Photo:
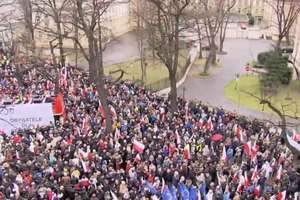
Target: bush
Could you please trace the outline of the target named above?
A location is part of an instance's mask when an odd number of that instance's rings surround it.
[[[275,52],[273,51],[267,51],[269,52],[265,52],[259,53],[257,57],[258,63],[264,65],[267,59],[268,58],[274,56]]]
[[[288,61],[286,57],[281,54],[277,52],[272,51],[270,52],[265,52],[258,55],[259,62],[262,64],[267,71],[267,73],[262,75],[261,83],[264,88],[272,89],[272,90],[277,88],[280,84],[285,84],[285,85],[289,84],[292,78],[292,74],[293,70],[292,69],[288,67]]]

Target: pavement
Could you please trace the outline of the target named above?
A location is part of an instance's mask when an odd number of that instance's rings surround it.
[[[258,53],[272,49],[272,42],[267,40],[258,40],[236,39],[225,39],[224,50],[228,53],[225,55],[217,55],[223,66],[221,70],[217,73],[211,76],[205,77],[196,77],[189,74],[185,82],[178,89],[178,94],[182,96],[184,94],[187,99],[192,100],[199,100],[213,106],[221,107],[227,110],[236,112],[239,114],[254,118],[264,119],[273,121],[276,116],[274,115],[261,112],[243,107],[242,107],[226,98],[224,94],[224,88],[231,80],[235,79],[235,76],[237,73],[242,74],[246,73],[244,68],[247,62],[256,59]]]
[[[103,61],[105,66],[106,66],[131,60],[139,58],[139,46],[137,36],[138,35],[134,32],[129,32],[125,34],[118,37],[113,40],[108,44],[107,45],[103,54]]]

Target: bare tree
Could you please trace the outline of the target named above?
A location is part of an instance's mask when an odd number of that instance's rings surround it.
[[[169,74],[169,78],[171,90],[170,95],[170,104],[171,112],[175,113],[178,109],[177,100],[176,75],[178,66],[179,56],[179,41],[180,33],[184,30],[180,27],[180,23],[185,13],[187,7],[190,3],[190,0],[181,0],[183,1],[173,0],[168,1],[160,0],[145,0],[145,3],[149,3],[150,8],[155,14],[148,16],[144,20],[147,26],[151,32],[151,37],[149,37],[149,43],[154,49],[157,55],[162,62],[168,70]]]
[[[209,51],[205,64],[203,73],[207,73],[208,71],[210,66],[216,64],[217,52],[218,46],[217,48],[216,39],[217,35],[221,26],[222,26],[223,22],[222,8],[223,8],[224,1],[214,1],[212,2],[208,0],[202,0],[204,1],[200,1],[201,6],[200,7],[205,14],[204,15],[203,19],[205,27],[205,30],[207,37],[209,45]]]
[[[253,98],[257,99],[260,104],[264,106],[266,105],[269,109],[273,111],[279,118],[280,119],[279,124],[275,124],[277,123],[272,120],[271,123],[278,126],[282,129],[282,134],[281,136],[284,140],[286,144],[289,148],[295,155],[300,156],[300,152],[292,146],[289,143],[287,137],[287,132],[289,127],[294,128],[300,125],[299,117],[296,115],[300,115],[298,109],[294,110],[294,115],[291,115],[287,114],[288,109],[287,108],[296,102],[292,102],[291,104],[284,104],[282,103],[280,108],[279,108],[273,104],[272,100],[272,96],[267,96],[263,93],[259,96],[247,91],[240,91],[248,95]]]
[[[40,17],[37,13],[35,14],[37,15],[33,16],[32,2],[32,0],[18,0],[18,3],[20,7],[22,15],[21,21],[24,23],[25,31],[23,36],[24,44],[22,45],[27,46],[27,48],[32,54],[34,58],[36,54],[35,34],[35,29],[37,24],[39,23]]]
[[[71,1],[69,0],[35,0],[34,2],[33,0],[34,11],[43,16],[43,17],[46,21],[43,22],[45,23],[40,23],[37,27],[38,30],[42,31],[52,38],[50,46],[50,49],[53,48],[53,42],[57,40],[58,41],[57,45],[59,49],[60,55],[60,63],[63,67],[65,64],[65,58],[64,47],[63,42],[65,33],[63,29],[62,19],[64,14],[69,11]],[[54,24],[50,23],[48,22],[53,22]]]
[[[278,39],[276,45],[276,49],[279,50],[283,39],[287,37],[287,42],[289,42],[289,34],[292,27],[294,25],[298,15],[300,11],[300,1],[298,0],[269,0],[269,4],[273,10],[276,16],[276,20],[275,25],[278,31]]]
[[[113,0],[71,0],[78,15],[71,15],[77,17],[76,19],[69,22],[70,23],[78,28],[83,33],[86,38],[88,46],[88,51],[86,52],[83,45],[79,39],[75,37],[69,36],[68,37],[73,39],[77,44],[80,48],[81,52],[89,64],[89,77],[90,81],[96,83],[97,90],[100,98],[101,103],[104,109],[106,116],[106,132],[112,132],[112,120],[109,105],[107,99],[107,92],[105,88],[105,84],[103,64],[103,55],[102,32],[102,24],[103,16],[109,7],[113,2]],[[75,20],[77,23],[74,23]]]
[[[146,69],[147,64],[146,61],[146,54],[145,50],[146,46],[145,42],[147,31],[146,32],[147,27],[144,24],[143,18],[144,20],[146,18],[147,8],[143,1],[135,1],[133,4],[133,18],[134,18],[133,22],[134,22],[136,27],[136,31],[138,35],[139,54],[140,58],[141,76],[142,83],[145,84],[147,76]]]
[[[230,16],[232,9],[235,5],[236,4],[236,0],[227,0],[221,5],[223,6],[221,10],[220,30],[219,33],[219,51],[222,52],[223,52],[223,48],[226,35],[226,31],[229,23],[230,23]]]

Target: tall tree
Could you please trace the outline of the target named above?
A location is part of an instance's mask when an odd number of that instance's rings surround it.
[[[100,98],[101,103],[104,109],[106,116],[106,132],[112,132],[112,121],[110,109],[109,104],[107,100],[107,92],[105,86],[104,72],[103,65],[103,58],[102,29],[102,25],[103,15],[112,4],[114,0],[71,0],[78,15],[70,14],[74,17],[78,17],[74,20],[68,21],[74,26],[80,30],[84,35],[86,39],[88,46],[88,50],[87,53],[82,43],[78,38],[70,36],[77,44],[80,48],[81,52],[89,64],[89,76],[90,82],[96,83],[96,87]],[[75,20],[78,23],[74,23]]]
[[[183,21],[184,16],[187,8],[190,3],[190,0],[171,0],[167,1],[163,0],[145,0],[145,3],[149,3],[150,9],[155,14],[147,16],[144,20],[147,26],[151,32],[151,37],[149,37],[149,43],[154,49],[157,55],[162,62],[168,70],[169,74],[170,87],[171,89],[169,97],[170,99],[170,108],[173,113],[178,110],[177,101],[176,75],[178,66],[179,56],[179,40],[180,34],[183,30],[180,26],[180,22]]]
[[[277,29],[278,33],[278,39],[276,45],[276,49],[279,50],[283,39],[287,37],[287,42],[289,42],[289,34],[292,27],[294,25],[298,15],[299,15],[300,9],[300,1],[298,0],[269,0],[269,4],[273,10],[276,16],[275,25]]]
[[[18,3],[22,14],[22,18],[21,21],[23,21],[25,29],[24,36],[23,34],[24,43],[28,44],[27,47],[27,48],[31,53],[34,58],[36,54],[35,34],[35,28],[38,23],[40,19],[39,14],[38,16],[37,12],[35,16],[33,16],[32,2],[32,0],[18,0]]]
[[[220,5],[222,5],[221,14],[220,26],[219,37],[219,51],[222,52],[223,52],[223,48],[226,35],[226,31],[229,23],[230,23],[230,16],[232,9],[235,5],[236,4],[236,0],[225,0],[223,4]]]
[[[206,0],[201,0],[203,1],[199,1],[201,5],[200,8],[201,8],[203,13],[205,13],[203,17],[204,24],[208,42],[209,44],[209,51],[205,64],[203,73],[207,73],[208,71],[210,66],[216,64],[217,52],[218,47],[217,46],[216,42],[216,38],[220,28],[223,24],[223,17],[222,10],[224,2],[225,1],[219,0],[214,1]]]
[[[65,33],[63,29],[63,23],[62,19],[64,14],[69,11],[71,1],[69,0],[36,0],[31,4],[33,4],[35,12],[37,12],[43,16],[44,22],[45,23],[40,23],[37,27],[38,30],[42,31],[47,34],[52,38],[52,43],[57,40],[57,45],[59,49],[60,55],[60,63],[63,67],[65,64],[65,58],[64,47],[63,42]],[[51,23],[53,22],[54,24]],[[50,46],[52,45],[51,43]]]

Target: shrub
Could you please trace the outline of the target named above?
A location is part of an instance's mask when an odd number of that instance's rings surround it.
[[[279,85],[280,84],[289,84],[292,78],[292,74],[293,70],[292,69],[288,67],[288,62],[287,58],[280,53],[272,51],[270,52],[265,52],[258,55],[259,62],[262,64],[267,71],[267,73],[262,75],[261,83],[264,88],[273,89],[277,90],[276,89]]]

